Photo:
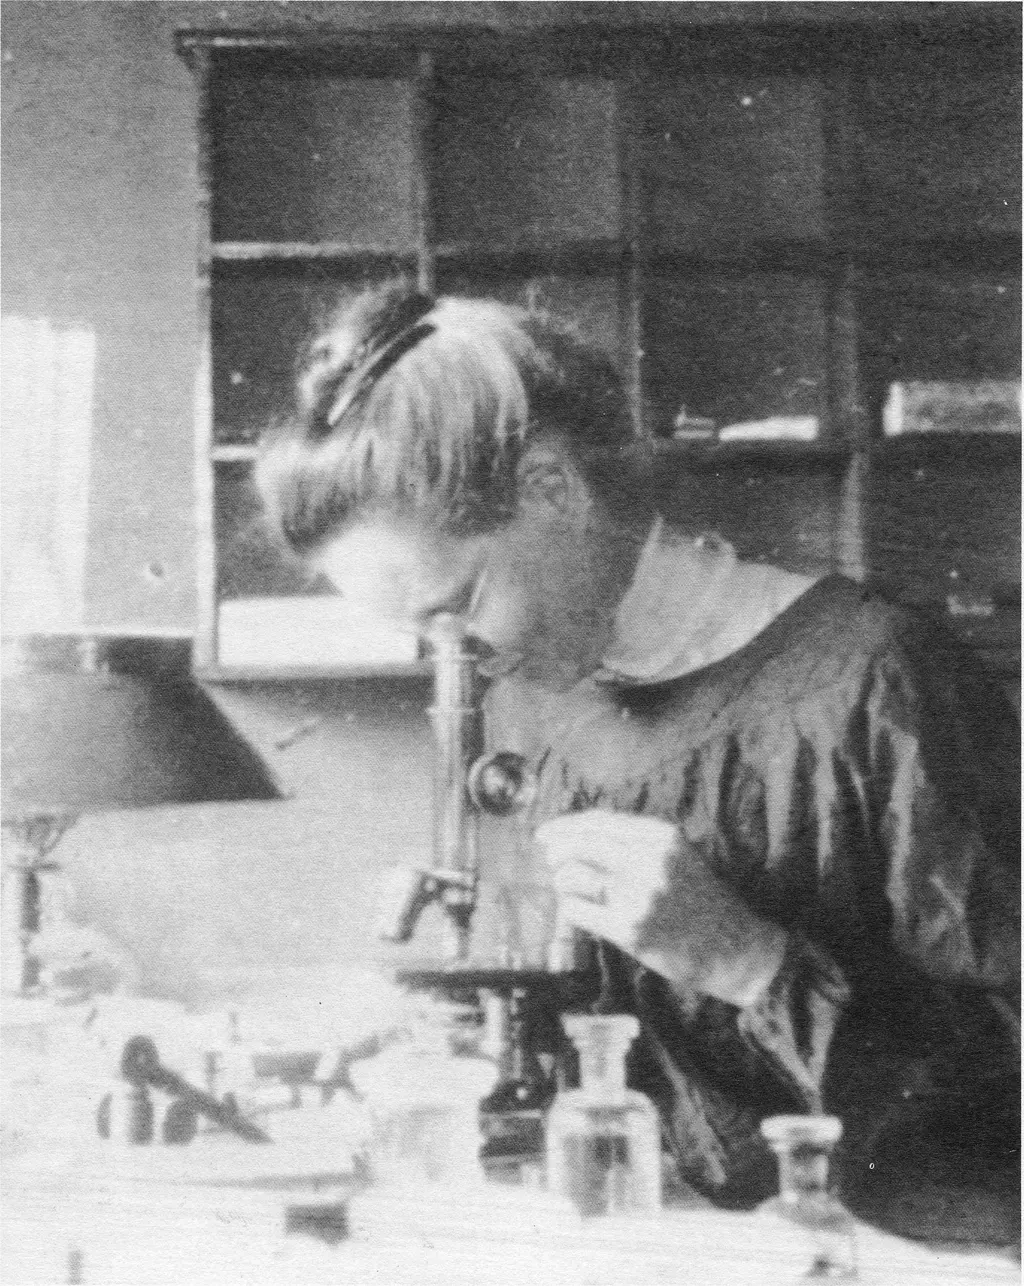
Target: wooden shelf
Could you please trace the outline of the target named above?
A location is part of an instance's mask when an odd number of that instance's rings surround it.
[[[868,452],[872,467],[904,469],[929,465],[979,467],[998,467],[1021,459],[1022,435],[1006,432],[968,432],[962,433],[940,432],[930,433],[922,432],[906,434],[877,441],[871,445]]]
[[[913,229],[880,234],[878,229],[853,227],[849,233],[849,248],[854,260],[866,276],[885,274],[914,272],[939,275],[950,272],[998,272],[1016,275],[1020,274],[1020,238],[1008,233],[993,233],[974,228],[954,237],[915,235]]]
[[[250,464],[257,458],[259,447],[254,443],[239,444],[221,444],[213,446],[210,452],[210,459],[215,464]]]
[[[860,56],[866,42],[878,42],[878,5],[870,3],[790,3],[782,15],[774,15],[775,6],[743,5],[715,0],[696,0],[691,4],[667,6],[672,13],[645,14],[643,22],[616,6],[601,6],[601,15],[564,16],[559,24],[539,9],[536,19],[527,12],[517,31],[513,49],[504,23],[493,17],[483,20],[478,11],[465,20],[431,25],[427,18],[390,20],[377,31],[313,22],[303,26],[265,21],[256,27],[181,28],[174,39],[179,54],[192,66],[205,55],[293,58],[334,66],[363,62],[399,65],[407,51],[427,46],[443,63],[445,70],[505,72],[525,66],[564,66],[577,72],[606,73],[627,55],[646,70],[660,73],[718,65],[750,65],[778,72],[832,64]],[[898,0],[885,6],[886,43],[901,42],[912,50],[940,43],[958,53],[966,37],[986,35],[993,46],[1011,48],[1020,23],[1017,9],[997,3],[929,5]]]
[[[537,266],[543,269],[566,267],[582,270],[597,268],[616,269],[625,251],[618,237],[551,241],[523,239],[512,242],[450,242],[431,247],[430,252],[439,263],[447,265],[488,266]],[[308,242],[242,241],[213,241],[210,252],[213,265],[239,265],[324,264],[394,263],[415,264],[418,253],[417,248],[334,241]]]
[[[754,272],[767,274],[780,273],[819,276],[837,272],[844,262],[846,249],[823,236],[785,239],[754,236],[738,244],[710,242],[701,246],[682,244],[675,245],[666,240],[651,243],[646,250],[649,269],[663,272],[732,276]]]
[[[416,247],[330,241],[305,242],[250,241],[214,241],[211,246],[211,258],[214,263],[227,264],[336,263],[376,261],[415,261],[417,253]]]
[[[242,665],[236,666],[213,664],[197,666],[195,672],[202,681],[222,685],[253,683],[385,680],[412,680],[421,681],[431,676],[432,668],[427,661],[403,664],[330,665],[318,666],[270,666]]]
[[[778,440],[749,440],[729,442],[677,441],[671,438],[656,438],[651,442],[656,455],[676,459],[687,467],[706,471],[760,464],[782,467],[805,464],[842,467],[852,458],[853,450],[843,444]],[[1021,459],[1022,436],[1009,433],[918,433],[872,442],[867,453],[872,466],[904,468],[953,464],[984,467],[997,467]]]
[[[913,271],[937,273],[970,267],[978,271],[1019,272],[1019,245],[1010,237],[975,234],[974,238],[953,243],[931,239],[899,239],[886,242],[854,237],[844,246],[819,238],[784,240],[762,239],[740,246],[698,247],[661,243],[648,246],[649,267],[663,271],[741,273],[753,271],[828,274],[851,256],[868,273],[882,271]],[[235,264],[415,262],[417,247],[340,241],[288,242],[254,240],[221,240],[211,243],[210,253],[213,264]],[[554,241],[523,239],[512,242],[446,242],[431,249],[440,261],[471,263],[535,258],[539,260],[617,261],[625,251],[620,238]]]
[[[729,442],[683,442],[668,438],[650,439],[650,445],[656,456],[676,458],[693,468],[710,469],[764,462],[772,464],[799,463],[803,462],[836,465],[844,464],[852,454],[846,446],[815,442],[768,440]],[[260,448],[255,444],[222,444],[211,448],[210,457],[214,464],[244,464],[253,462],[257,457]],[[647,443],[639,442],[638,447],[646,447]]]
[[[853,453],[844,445],[817,441],[749,440],[730,442],[688,442],[667,438],[652,440],[656,456],[673,459],[685,467],[703,471],[714,471],[720,468],[742,468],[747,466],[767,464],[774,467],[821,466],[838,469],[844,467]]]
[[[617,237],[579,239],[547,240],[523,238],[504,242],[441,242],[432,250],[438,262],[443,265],[462,264],[473,266],[535,264],[544,268],[566,267],[582,270],[590,266],[612,270],[618,267],[624,253],[623,241]]]
[[[676,458],[690,467],[708,470],[758,463],[777,465],[806,463],[840,466],[849,461],[853,450],[841,444],[778,440],[749,440],[729,442],[678,441],[671,438],[655,438],[650,441],[656,456]],[[873,464],[907,466],[955,461],[967,464],[1002,464],[1021,458],[1022,438],[1015,434],[974,432],[962,434],[910,434],[873,443],[867,452]],[[250,463],[257,458],[259,447],[255,444],[221,444],[211,450],[213,463]]]

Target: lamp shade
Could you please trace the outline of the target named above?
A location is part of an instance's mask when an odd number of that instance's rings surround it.
[[[269,800],[283,795],[270,769],[234,728],[189,671],[187,642],[143,639],[95,640],[56,635],[5,642],[2,681],[2,779],[2,820],[188,802]]]

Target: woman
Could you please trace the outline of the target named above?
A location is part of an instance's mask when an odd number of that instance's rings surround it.
[[[846,1198],[859,1213],[910,1235],[1015,1237],[1016,993],[1019,978],[1018,739],[1012,714],[998,692],[938,628],[834,575],[816,580],[740,561],[725,544],[672,532],[650,512],[619,379],[607,360],[550,319],[489,302],[428,298],[395,286],[357,299],[318,340],[301,374],[295,417],[270,439],[257,476],[282,538],[340,588],[419,630],[438,612],[461,612],[488,655],[490,741],[528,754],[541,782],[533,823],[567,919],[598,939],[611,1000],[643,1021],[631,1075],[658,1103],[682,1175],[722,1204],[751,1205],[772,1190],[774,1170],[757,1134],[760,1118],[781,1110],[834,1110],[847,1127],[839,1171]]]

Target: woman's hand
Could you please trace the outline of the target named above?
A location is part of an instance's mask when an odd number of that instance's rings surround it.
[[[550,867],[562,914],[570,923],[621,948],[680,988],[701,992],[743,1008],[754,1002],[778,971],[785,949],[786,931],[752,911],[706,864],[671,824],[660,819],[594,809],[542,823],[535,836]]]

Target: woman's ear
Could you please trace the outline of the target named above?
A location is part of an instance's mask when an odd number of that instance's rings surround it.
[[[529,446],[520,460],[517,472],[520,503],[524,507],[539,507],[564,513],[578,503],[579,478],[563,453],[556,445],[548,443],[534,443]]]

